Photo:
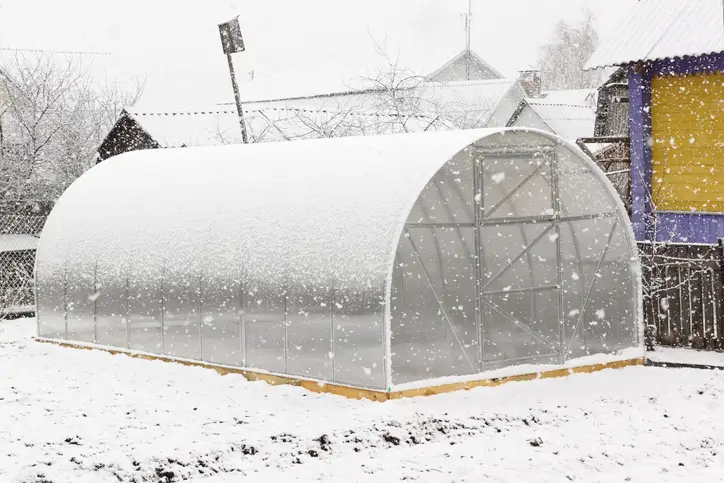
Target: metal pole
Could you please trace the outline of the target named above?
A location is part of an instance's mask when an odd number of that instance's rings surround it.
[[[231,80],[231,81],[235,98],[239,120],[242,136],[242,140],[244,144],[248,144],[248,138],[244,118],[241,100],[238,85],[236,79],[231,53],[226,53]]]

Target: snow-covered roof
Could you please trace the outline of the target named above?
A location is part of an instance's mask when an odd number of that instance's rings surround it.
[[[539,100],[527,100],[528,104],[551,129],[554,133],[567,140],[575,140],[582,137],[589,137],[593,135],[595,124],[595,112],[589,105],[579,105],[559,104],[537,101]]]
[[[422,100],[421,106],[413,113],[397,115],[379,103],[386,96],[382,90],[352,91],[306,97],[249,102],[244,104],[245,121],[252,137],[257,141],[275,141],[357,135],[373,135],[444,130],[454,127],[453,121],[465,117],[473,117],[476,128],[489,126],[497,107],[508,96],[513,96],[516,104],[522,96],[522,91],[514,93],[518,81],[508,79],[484,80],[442,83],[428,82],[415,87],[414,96]],[[168,111],[128,108],[124,112],[162,147],[206,146],[239,143],[241,137],[237,111],[232,103],[205,109]]]
[[[41,238],[38,258],[42,264],[65,260],[75,264],[100,257],[114,261],[123,260],[151,268],[161,255],[175,259],[173,265],[178,267],[204,253],[204,270],[220,271],[243,258],[250,276],[278,282],[290,273],[315,280],[333,277],[350,283],[383,284],[403,226],[413,204],[428,181],[450,158],[472,143],[500,131],[488,129],[388,136],[335,138],[296,142],[136,151],[116,156],[88,171],[63,194],[46,222]]]
[[[633,62],[716,53],[724,51],[724,6],[721,0],[640,0],[622,14],[622,19],[618,26],[594,53],[584,68],[589,69],[626,64]]]
[[[38,243],[38,238],[32,235],[16,234],[0,234],[0,252],[6,252],[30,250],[36,250]]]
[[[522,91],[516,79],[494,79],[488,80],[446,82],[426,82],[406,88],[402,88],[401,91],[415,91],[411,94],[421,101],[420,111],[429,111],[429,115],[436,115],[442,111],[449,113],[475,110],[481,119],[485,120],[484,126],[500,103],[519,88],[517,94],[522,96]],[[357,112],[381,114],[378,104],[374,101],[375,97],[386,95],[384,89],[369,89],[362,91],[356,90],[305,97],[263,100],[244,104],[251,109],[299,109],[337,111],[347,109],[351,109]],[[224,104],[228,107],[232,104]],[[516,98],[515,102],[521,100]]]
[[[324,109],[308,109],[304,107],[292,107],[293,103],[281,102],[274,106],[270,105],[244,110],[246,126],[252,139],[256,142],[265,142],[351,135],[392,134],[402,131],[403,127],[411,132],[447,129],[447,125],[442,121],[423,115],[395,116],[344,110]],[[163,148],[222,145],[242,142],[237,110],[231,106],[203,110],[162,112],[127,109],[126,113],[150,136]]]
[[[453,66],[456,63],[467,57],[477,64],[481,68],[489,73],[496,78],[503,79],[505,76],[478,55],[474,51],[465,49],[427,75],[428,79],[434,79],[442,73]]]
[[[542,100],[548,103],[574,105],[589,105],[594,108],[596,107],[597,89],[572,89],[568,90],[558,90],[542,91]]]

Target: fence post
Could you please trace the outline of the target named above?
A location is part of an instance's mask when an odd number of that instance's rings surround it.
[[[716,344],[721,350],[722,346],[722,331],[724,331],[724,324],[722,324],[722,316],[724,308],[723,294],[724,290],[724,238],[718,238],[718,252],[717,250],[718,259],[719,283],[720,281],[719,289],[717,292],[712,291],[712,295],[715,299],[714,303],[717,304],[716,318],[713,322],[716,329],[716,336],[720,339],[716,341]]]

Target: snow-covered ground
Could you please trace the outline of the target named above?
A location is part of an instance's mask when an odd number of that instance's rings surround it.
[[[658,346],[655,351],[647,353],[647,358],[652,361],[662,363],[684,364],[689,365],[724,367],[724,352],[705,351],[683,348],[678,348],[664,347]]]
[[[248,382],[239,375],[221,376],[210,370],[36,343],[32,340],[35,324],[30,320],[0,322],[0,482],[173,482],[222,483],[257,481],[326,481],[527,482],[636,482],[721,481],[724,470],[724,372],[636,367],[552,380],[517,383],[432,397],[377,403],[310,393],[302,389]]]

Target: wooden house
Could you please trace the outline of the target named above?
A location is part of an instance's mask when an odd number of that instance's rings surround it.
[[[642,0],[634,4],[611,37],[599,47],[587,64],[587,69],[618,66],[623,69],[611,84],[611,89],[620,89],[622,80],[626,78],[631,159],[632,193],[632,219],[637,239],[641,241],[663,241],[712,244],[724,236],[724,16],[722,0]],[[596,127],[599,133],[618,128],[603,123]]]

